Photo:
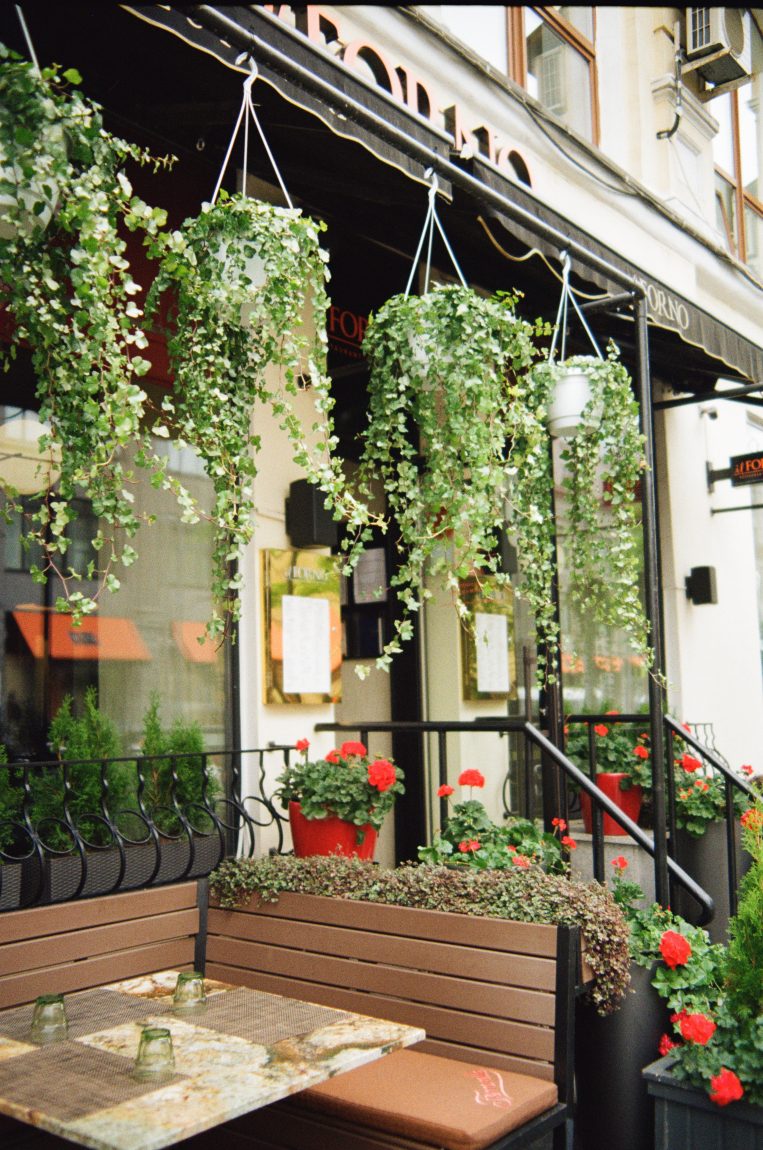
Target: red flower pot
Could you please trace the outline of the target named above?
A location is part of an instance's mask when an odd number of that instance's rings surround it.
[[[288,810],[295,856],[300,857],[323,855],[356,856],[362,859],[372,860],[374,854],[377,838],[377,831],[370,824],[360,827],[333,816],[322,819],[308,819],[302,814],[299,802],[290,801]],[[364,832],[363,842],[358,844],[357,835],[358,830]]]
[[[626,790],[620,790],[620,781],[628,776],[624,773],[612,773],[602,772],[597,774],[596,786],[621,809],[633,822],[637,822],[641,810],[643,792],[641,786],[636,785]],[[626,836],[627,833],[613,817],[603,811],[603,835]],[[581,790],[580,799],[585,831],[591,834],[592,826],[591,798]]]

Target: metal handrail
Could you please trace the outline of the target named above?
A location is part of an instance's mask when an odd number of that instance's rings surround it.
[[[440,783],[447,783],[447,759],[443,757],[444,735],[451,733],[483,732],[519,734],[532,743],[564,773],[568,780],[585,792],[591,798],[593,813],[593,851],[595,876],[600,882],[604,879],[602,812],[609,814],[652,859],[656,858],[655,842],[635,823],[582,771],[532,723],[522,718],[496,717],[472,721],[444,722],[428,720],[390,721],[349,723],[320,723],[315,725],[316,732],[358,732],[362,742],[366,743],[368,734],[394,733],[437,734],[440,738],[439,775]],[[713,899],[672,857],[667,858],[668,873],[700,906],[700,925],[705,925],[712,920],[715,910]],[[644,715],[635,717],[643,720]]]

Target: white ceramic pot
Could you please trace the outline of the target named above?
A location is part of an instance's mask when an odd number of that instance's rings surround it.
[[[588,375],[579,369],[572,369],[560,377],[556,382],[547,417],[549,432],[554,438],[569,438],[575,436],[583,425],[582,414],[591,397],[590,381]]]

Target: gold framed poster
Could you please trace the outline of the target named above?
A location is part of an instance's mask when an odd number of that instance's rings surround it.
[[[474,576],[460,583],[460,595],[472,612],[473,630],[461,629],[462,690],[464,701],[507,699],[515,699],[517,695],[517,682],[514,619],[514,596],[512,586],[499,584],[488,578],[478,581]]]
[[[262,550],[263,610],[264,636],[263,646],[265,665],[263,702],[268,703],[315,704],[341,702],[341,677],[342,645],[339,559],[311,550]]]

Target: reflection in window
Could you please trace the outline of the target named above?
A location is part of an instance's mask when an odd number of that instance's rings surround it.
[[[716,168],[716,222],[729,250],[760,276],[762,275],[760,234],[763,203],[760,199],[759,177],[763,150],[763,126],[760,119],[758,103],[749,85],[716,98],[712,101],[712,111],[720,126],[712,144]]]
[[[526,63],[527,68],[526,85],[528,91],[545,107],[587,138],[592,138],[591,91],[590,66],[584,56],[555,30],[530,9],[525,9]]]

